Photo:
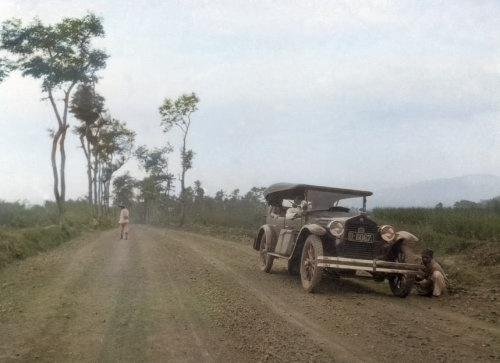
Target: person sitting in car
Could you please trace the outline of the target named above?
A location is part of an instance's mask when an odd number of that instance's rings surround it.
[[[292,219],[302,215],[303,209],[301,204],[303,200],[304,199],[299,196],[294,199],[294,200],[291,207],[287,209],[286,214],[286,219]]]

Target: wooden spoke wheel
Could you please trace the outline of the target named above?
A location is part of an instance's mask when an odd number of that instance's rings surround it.
[[[303,247],[300,266],[300,274],[303,287],[307,292],[315,292],[322,278],[323,268],[317,266],[318,256],[323,256],[323,248],[321,240],[317,235],[309,235],[306,240]]]
[[[392,293],[396,296],[402,298],[406,298],[410,294],[414,284],[414,277],[402,274],[397,274],[395,275],[391,275],[388,279],[390,288]],[[396,257],[395,262],[406,262],[406,255],[401,249]]]
[[[270,256],[267,252],[267,247],[268,249],[266,235],[267,234],[263,233],[260,239],[259,250],[259,258],[260,262],[261,270],[267,273],[269,273],[271,270],[274,260],[274,256]]]

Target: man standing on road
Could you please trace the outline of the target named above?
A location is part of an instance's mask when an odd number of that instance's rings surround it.
[[[433,258],[433,251],[429,249],[425,249],[422,254],[422,262],[424,266],[424,277],[421,281],[417,282],[418,289],[420,294],[427,296],[431,296],[438,297],[443,293],[446,287],[446,276],[442,268]]]
[[[120,205],[121,210],[120,212],[119,223],[121,227],[121,239],[123,239],[125,235],[125,241],[126,240],[128,240],[129,224],[129,212],[127,208],[123,205]]]

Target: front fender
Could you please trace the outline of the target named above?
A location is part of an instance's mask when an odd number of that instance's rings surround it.
[[[416,236],[409,232],[405,231],[398,231],[395,238],[393,243],[389,250],[388,257],[393,260],[399,253],[401,251],[405,254],[406,262],[411,263],[418,263],[419,258],[414,252],[416,246],[419,240]]]
[[[301,232],[306,229],[311,233],[321,237],[322,236],[326,234],[326,229],[323,227],[317,224],[307,224],[302,227]]]
[[[304,242],[311,233],[320,237],[324,236],[326,233],[326,229],[318,224],[307,224],[302,227],[299,233],[293,250],[290,258],[299,258]]]

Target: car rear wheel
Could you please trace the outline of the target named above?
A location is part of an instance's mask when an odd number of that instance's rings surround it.
[[[410,294],[414,284],[414,279],[412,276],[400,274],[395,275],[391,275],[388,279],[390,288],[393,294],[394,295],[401,298],[406,298]],[[404,252],[400,251],[397,256],[395,260],[402,263],[406,262],[406,256]]]
[[[300,266],[300,273],[302,285],[306,291],[311,293],[316,291],[321,280],[323,271],[323,268],[317,266],[318,256],[323,256],[323,248],[322,243],[319,237],[315,235],[309,235],[306,240],[303,247]]]
[[[259,250],[259,256],[261,268],[261,270],[267,273],[269,273],[271,270],[274,260],[274,256],[270,256],[267,252],[267,242],[266,235],[267,234],[263,233],[260,239]]]

